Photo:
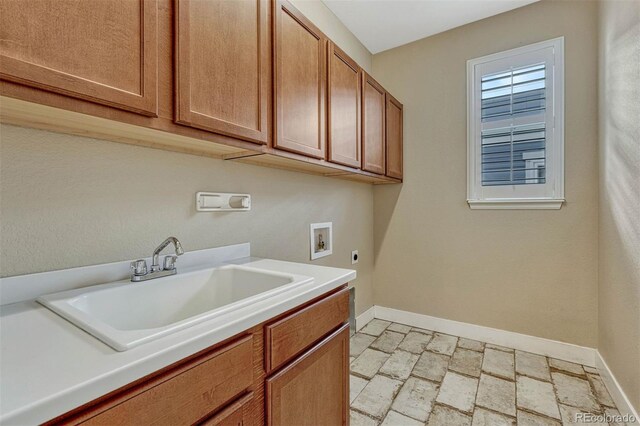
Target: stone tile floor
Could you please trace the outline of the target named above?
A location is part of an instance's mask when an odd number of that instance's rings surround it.
[[[351,338],[351,379],[350,384],[351,426],[400,426],[439,425],[443,426],[562,425],[574,424],[576,413],[619,414],[597,371],[593,368],[516,350],[381,320],[375,318]],[[601,425],[606,423],[588,423],[592,425]]]

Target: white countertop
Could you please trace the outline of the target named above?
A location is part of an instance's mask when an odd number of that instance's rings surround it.
[[[123,352],[118,352],[34,301],[21,302],[2,306],[0,321],[0,422],[4,425],[38,424],[53,418],[228,338],[355,279],[356,274],[353,270],[334,268],[255,258],[245,258],[228,262],[270,270],[310,276],[314,278],[313,282],[241,309],[243,319],[230,323],[216,318]]]

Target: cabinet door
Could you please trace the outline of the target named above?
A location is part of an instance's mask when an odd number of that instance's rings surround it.
[[[386,175],[392,177],[402,179],[403,175],[403,105],[387,92],[386,97]]]
[[[212,1],[208,0],[175,0],[176,12],[176,122],[258,143],[266,143],[269,134],[268,123],[268,107],[270,100],[270,37],[267,0]]]
[[[362,99],[363,109],[362,116],[363,138],[362,147],[362,169],[371,172],[385,175],[385,89],[363,70],[362,84],[363,88]]]
[[[347,324],[346,324],[280,372],[267,380],[267,421],[269,425],[326,426],[344,425],[348,423],[349,395],[349,329]]]
[[[157,116],[157,0],[119,0],[97,1],[57,0],[2,0],[0,4],[0,77],[7,80],[151,116]]]
[[[326,39],[323,33],[309,21],[286,0],[275,0],[275,49],[274,54],[275,68],[275,136],[274,147],[316,158],[324,158],[326,141],[325,92]]]
[[[360,69],[358,65],[341,50],[330,41],[328,47],[328,160],[335,163],[358,168],[361,166],[361,92]]]

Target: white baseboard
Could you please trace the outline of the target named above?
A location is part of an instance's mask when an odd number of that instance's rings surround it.
[[[374,306],[374,317],[381,319],[426,329],[512,348],[532,353],[551,357],[592,367],[596,367],[596,349],[543,338],[487,327],[440,318],[379,306]],[[358,323],[358,329],[367,322]]]
[[[358,331],[361,329],[376,316],[374,316],[375,310],[375,306],[373,306],[368,309],[356,317],[356,330]]]
[[[636,423],[630,422],[626,424],[640,424],[640,418],[637,411],[634,407],[621,387],[610,369],[599,352],[596,352],[596,366],[601,377],[613,399],[621,415],[634,416]]]

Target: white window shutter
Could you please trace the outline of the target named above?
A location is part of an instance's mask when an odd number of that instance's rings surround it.
[[[468,61],[468,174],[468,203],[473,208],[560,208],[564,197],[563,187],[564,159],[562,115],[563,105],[563,39],[560,38]]]

